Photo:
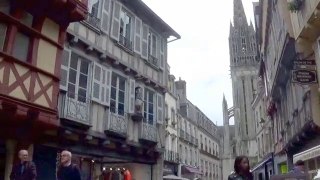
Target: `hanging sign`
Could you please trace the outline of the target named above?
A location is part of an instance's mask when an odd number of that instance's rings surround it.
[[[292,82],[294,83],[307,84],[311,84],[319,82],[317,80],[317,74],[316,70],[308,70],[304,69],[300,69],[298,70],[293,70],[292,73]]]

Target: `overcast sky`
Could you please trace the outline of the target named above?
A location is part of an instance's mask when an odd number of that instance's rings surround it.
[[[171,68],[171,73],[178,79],[180,77],[187,82],[187,96],[190,101],[198,107],[215,123],[221,126],[223,122],[222,111],[222,103],[223,93],[225,94],[229,107],[232,106],[232,95],[231,82],[229,68],[229,50],[228,41],[230,21],[233,19],[233,0],[143,0],[149,7],[182,36],[180,40],[170,43],[168,49],[168,61]],[[255,0],[242,0],[246,13],[248,21],[253,20],[253,11],[252,2]]]

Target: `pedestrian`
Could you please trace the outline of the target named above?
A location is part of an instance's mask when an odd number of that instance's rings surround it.
[[[57,179],[60,180],[81,180],[80,171],[77,165],[71,162],[72,154],[70,151],[65,150],[61,152],[61,157],[60,166],[57,173]]]
[[[37,173],[36,172],[36,168],[35,164],[31,161],[28,160],[28,151],[23,149],[19,151],[18,155],[20,162],[14,165],[13,164],[12,170],[10,176],[10,180],[36,180]]]
[[[292,173],[305,173],[305,166],[304,161],[300,160],[299,160],[295,163],[294,168],[289,172]]]
[[[234,174],[233,172],[230,176],[229,174],[228,180],[253,180],[253,176],[251,172],[250,171],[249,159],[245,156],[237,156],[234,163]]]

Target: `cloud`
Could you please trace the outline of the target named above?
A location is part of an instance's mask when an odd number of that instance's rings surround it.
[[[187,0],[143,0],[147,5],[182,36],[182,39],[168,44],[168,62],[171,68],[171,74],[173,74],[178,78],[180,77],[187,81],[187,96],[190,101],[197,106],[215,123],[222,125],[223,121],[222,112],[222,97],[224,93],[230,107],[232,104],[232,90],[229,67],[229,48],[228,41],[230,20],[233,18],[233,0],[225,0],[221,1],[211,0],[199,0],[195,1]],[[242,0],[248,19],[252,19],[253,13],[252,0]]]

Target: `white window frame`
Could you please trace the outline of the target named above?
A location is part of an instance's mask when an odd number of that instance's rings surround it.
[[[156,33],[153,33],[155,32],[149,29],[148,38],[148,53],[149,57],[150,55],[158,59],[158,51],[157,53],[158,47],[158,43],[157,43],[159,38]],[[155,42],[153,41],[153,37],[155,37]],[[153,48],[153,44],[155,44],[155,49]],[[153,54],[153,50],[154,52],[156,54]]]
[[[122,6],[120,10],[120,19],[119,17],[120,22],[121,22],[121,21],[123,18],[123,14],[128,16],[129,18],[130,16],[130,30],[129,35],[130,33],[130,37],[129,39],[132,44],[134,36],[133,32],[134,28],[135,20],[134,16],[125,8]],[[121,23],[120,23],[119,36],[122,35],[124,35],[120,33],[121,27]],[[123,32],[127,33],[126,32],[125,29],[126,29],[124,25]],[[124,37],[127,38],[127,36],[126,36],[127,34],[125,34]]]
[[[157,107],[156,98],[156,92],[152,91],[151,89],[145,88],[144,95],[144,122],[151,125],[155,125],[156,123],[156,105]],[[150,93],[152,93],[152,98],[153,102],[152,103],[153,107],[152,112],[153,110],[152,115],[153,115],[152,124],[151,121],[149,118],[150,113],[145,111],[148,110],[149,110],[149,102],[150,104],[149,99]]]
[[[83,61],[87,61],[88,65],[88,71],[86,75],[87,77],[87,82],[86,93],[85,102],[88,101],[89,97],[89,93],[90,75],[89,77],[90,72],[90,68],[91,64],[84,58],[77,54],[73,52],[71,52],[71,57],[69,60],[68,80],[67,87],[67,91],[68,97],[77,100],[75,101],[84,102],[79,100],[79,95],[78,93],[79,89],[85,89],[81,87],[79,87],[80,83],[79,78],[80,80],[80,74],[85,75],[85,74],[81,72],[81,62]],[[70,70],[75,70],[76,72],[76,80],[75,84],[69,81],[70,77]],[[73,53],[76,57],[77,55],[77,69],[75,69],[72,67],[71,66],[72,57]],[[71,97],[69,93],[70,93],[69,84],[71,84],[75,86],[75,91],[73,95],[75,96],[73,97]]]
[[[127,79],[124,77],[114,72],[112,72],[111,76],[111,80],[110,97],[110,112],[121,116],[125,116],[127,107],[126,99],[127,97],[127,93],[126,93],[128,88],[127,85]],[[123,104],[123,113],[119,112],[119,103],[122,103],[120,102],[119,101],[119,92],[122,91],[123,91],[124,95]],[[124,84],[124,91],[122,90],[120,90],[120,79],[123,79],[125,81]],[[116,95],[115,100],[112,96],[112,89],[115,89],[116,91]],[[114,101],[115,101],[115,107],[114,112],[112,111],[111,102]],[[116,78],[116,87],[113,86],[112,81],[113,83],[113,78]]]

